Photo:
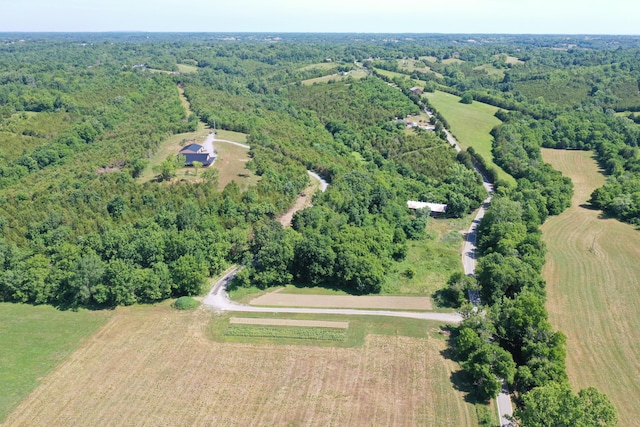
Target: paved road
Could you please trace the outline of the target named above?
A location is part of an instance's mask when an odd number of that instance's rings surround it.
[[[476,249],[477,229],[492,199],[493,185],[483,173],[476,167],[476,171],[482,176],[483,184],[489,195],[484,201],[472,223],[467,233],[462,253],[462,262],[465,275],[475,275],[475,259]],[[503,382],[501,391],[496,398],[497,408],[500,420],[500,425],[504,427],[513,426],[506,416],[512,417],[513,413],[513,408],[512,403],[507,385]],[[448,141],[458,152],[462,151],[458,143],[448,130],[444,129]],[[425,108],[425,112],[431,117],[432,113]],[[479,301],[479,295],[476,300]]]
[[[250,149],[250,146],[248,145],[232,141],[220,139],[215,138],[215,133],[210,133],[202,144],[206,151],[212,154],[214,153],[214,149],[213,144],[215,142],[222,142],[232,144],[243,148]]]
[[[204,299],[203,304],[217,311],[248,312],[281,313],[296,313],[327,314],[350,315],[368,315],[394,317],[399,317],[440,321],[453,324],[460,323],[462,319],[460,315],[456,313],[414,312],[410,312],[383,310],[336,309],[308,308],[259,307],[236,303],[230,300],[226,291],[227,284],[231,281],[238,271],[238,266],[228,270],[218,281]]]

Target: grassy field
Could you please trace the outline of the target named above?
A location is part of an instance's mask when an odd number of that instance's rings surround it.
[[[467,230],[473,218],[469,215],[461,219],[429,219],[427,230],[430,238],[417,241],[410,241],[407,256],[402,262],[394,263],[388,275],[388,280],[381,293],[387,295],[421,295],[430,296],[436,291],[444,286],[452,272],[462,270],[461,259],[461,252],[463,241],[462,232]],[[413,276],[407,275],[407,270],[412,270]]]
[[[197,66],[184,64],[177,64],[177,65],[179,72],[185,74],[197,72],[198,69]]]
[[[375,69],[375,71],[381,75],[391,78],[399,78],[404,79],[411,80],[412,84],[413,85],[419,87],[424,87],[425,86],[427,82],[422,80],[415,79],[411,79],[410,77],[405,74],[397,72],[389,71],[381,69]]]
[[[298,69],[301,71],[314,70],[314,69],[319,70],[330,70],[335,68],[340,65],[340,63],[328,62],[324,62],[322,63],[318,63],[307,65]]]
[[[452,387],[450,377],[459,367],[441,355],[447,342],[436,324],[371,318],[359,322],[349,317],[350,331],[355,328],[367,333],[374,330],[377,335],[367,335],[359,346],[342,348],[332,344],[346,345],[347,341],[329,341],[330,346],[290,345],[280,340],[275,344],[219,342],[211,339],[211,335],[229,325],[228,315],[215,315],[203,309],[190,312],[179,312],[163,304],[156,306],[118,308],[104,327],[43,381],[42,385],[24,401],[7,419],[6,425],[147,425],[162,426],[185,425],[199,426],[222,425],[261,426],[267,425],[312,426],[344,425],[355,426],[384,425],[430,426],[439,425],[472,426],[477,424],[474,406],[465,402],[463,395]]]
[[[17,304],[0,303],[0,423],[19,402],[29,395],[52,370],[109,319],[109,313],[84,311],[74,312],[63,312],[49,306],[33,306]]]
[[[543,158],[574,181],[574,194],[572,207],[561,215],[548,220],[542,228],[548,249],[547,262],[543,271],[547,284],[548,299],[547,306],[552,323],[568,336],[567,359],[569,378],[576,389],[593,385],[606,393],[618,409],[621,426],[637,425],[640,415],[640,407],[637,403],[640,399],[640,236],[640,232],[633,227],[615,220],[602,218],[600,212],[583,207],[593,190],[601,186],[605,180],[590,152],[543,150]]]
[[[500,179],[504,179],[515,186],[515,180],[501,168],[493,163],[493,156],[491,152],[493,139],[490,133],[493,127],[502,123],[494,115],[499,108],[475,101],[471,104],[462,104],[459,97],[440,91],[424,94],[432,105],[443,115],[451,127],[451,131],[463,147],[473,147],[487,162],[498,170]]]
[[[333,74],[321,77],[304,80],[303,79],[302,84],[307,85],[311,85],[315,83],[327,83],[331,80],[339,81],[351,77],[355,79],[361,79],[367,76],[367,72],[361,69],[357,69],[350,72],[346,75]]]
[[[256,185],[259,179],[255,174],[246,167],[249,160],[248,149],[235,145],[223,142],[214,142],[214,146],[217,151],[218,156],[212,167],[216,168],[219,172],[218,183],[218,188],[222,189],[232,181],[235,181],[243,191],[252,186]],[[233,136],[227,135],[224,139],[232,140],[236,142],[246,142],[246,135],[242,138],[234,138]],[[222,131],[219,131],[217,138],[223,139]]]

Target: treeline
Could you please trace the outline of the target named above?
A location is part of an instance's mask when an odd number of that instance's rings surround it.
[[[454,350],[476,391],[476,395],[482,399],[491,398],[501,390],[501,380],[505,380],[517,398],[516,418],[528,425],[543,425],[547,422],[553,423],[566,409],[570,414],[566,418],[581,425],[615,425],[617,418],[615,409],[606,396],[593,388],[581,390],[577,395],[571,391],[566,372],[565,336],[551,327],[545,307],[545,283],[541,275],[546,250],[539,228],[549,214],[558,214],[569,206],[572,192],[572,182],[541,161],[540,149],[543,139],[534,122],[515,114],[504,124],[494,129],[494,160],[504,169],[518,179],[516,189],[497,186],[496,195],[478,228],[478,251],[480,255],[475,275],[476,283],[453,276],[449,283],[449,295],[455,295],[468,289],[478,289],[483,306],[478,314],[469,309],[454,339]],[[560,402],[557,406],[548,406],[547,402],[554,399]]]
[[[590,201],[594,206],[622,220],[635,224],[640,224],[640,156],[638,150],[640,139],[640,127],[626,117],[619,116],[596,107],[581,110],[568,111],[558,115],[552,120],[538,120],[534,122],[514,113],[501,112],[501,120],[509,122],[496,135],[497,145],[494,149],[494,155],[505,159],[506,169],[516,176],[527,166],[523,160],[526,153],[535,152],[539,146],[561,149],[594,150],[601,165],[609,177],[606,184],[593,192]],[[547,194],[552,199],[565,199],[563,195],[555,191],[555,195]],[[532,166],[541,164],[538,158]],[[521,148],[517,148],[518,141],[522,141]],[[552,183],[551,188],[556,188]]]

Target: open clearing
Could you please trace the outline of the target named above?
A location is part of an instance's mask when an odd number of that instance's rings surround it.
[[[37,387],[43,377],[49,373],[66,357],[70,354],[86,339],[93,334],[106,322],[110,315],[106,312],[92,312],[85,310],[74,312],[57,310],[50,306],[35,306],[19,304],[0,303],[0,423],[17,404]]]
[[[312,176],[310,176],[310,185],[306,188],[303,191],[296,200],[293,206],[276,219],[284,227],[288,227],[291,225],[294,214],[298,211],[312,206],[312,199],[316,192],[321,189],[321,182]]]
[[[217,152],[217,158],[211,167],[219,170],[218,181],[218,188],[222,189],[233,180],[243,190],[256,185],[259,178],[245,166],[250,159],[247,148],[217,140],[224,140],[236,142],[242,144],[246,143],[248,135],[242,133],[222,130],[217,130],[216,139],[213,146]],[[176,156],[185,144],[193,142],[200,144],[204,142],[211,132],[203,122],[198,122],[198,129],[194,132],[173,135],[161,142],[156,152],[150,157],[148,165],[140,176],[143,181],[149,181],[157,177],[152,168],[161,164],[167,157]],[[175,179],[179,180],[196,181],[201,179],[191,166],[177,169]],[[184,95],[183,89],[178,88],[181,101],[188,115],[192,113],[189,102]],[[201,173],[205,169],[201,169],[197,172]]]
[[[576,151],[543,150],[543,159],[572,179],[574,186],[572,207],[559,216],[550,218],[542,227],[548,250],[547,261],[543,273],[547,283],[548,300],[547,305],[551,322],[568,336],[567,361],[569,378],[574,387],[581,388],[592,385],[606,393],[618,409],[621,426],[637,425],[640,414],[640,344],[640,233],[633,227],[613,219],[601,219],[601,212],[583,207],[593,190],[601,186],[605,180],[590,152]]]
[[[214,141],[214,145],[218,156],[211,167],[217,168],[219,172],[218,179],[218,188],[221,189],[234,180],[243,191],[252,186],[256,185],[259,179],[255,174],[246,167],[249,160],[248,149],[237,145],[219,141]],[[237,142],[244,142],[235,140],[240,138],[228,139]],[[215,137],[222,139],[220,133]]]
[[[451,131],[463,148],[471,146],[487,161],[488,165],[495,167],[498,171],[498,176],[515,186],[515,180],[499,166],[493,163],[492,146],[493,137],[490,135],[490,131],[502,122],[494,116],[498,108],[490,105],[475,101],[471,104],[460,104],[460,97],[439,91],[432,93],[425,93],[424,95],[438,112],[442,114],[450,125]]]
[[[366,295],[362,296],[344,295],[316,295],[290,294],[282,293],[280,289],[275,291],[264,294],[250,301],[250,305],[262,306],[295,307],[336,308],[377,309],[422,310],[432,310],[431,299],[428,297],[384,296],[372,296]]]
[[[205,310],[178,312],[165,305],[118,308],[108,323],[60,366],[8,417],[6,425],[118,426],[122,425],[263,426],[267,425],[356,426],[386,425],[390,426],[441,425],[469,426],[477,425],[474,407],[464,401],[463,394],[452,387],[450,377],[457,365],[439,354],[447,347],[444,338],[432,331],[436,325],[421,321],[423,336],[368,335],[362,347],[349,348],[217,342],[211,340],[207,333],[210,323],[228,326],[228,317],[213,315]]]
[[[304,80],[303,79],[302,84],[307,85],[311,85],[315,83],[327,83],[332,80],[338,81],[346,79],[349,77],[356,79],[361,79],[367,76],[367,71],[360,69],[356,69],[344,74],[333,74],[321,77]]]

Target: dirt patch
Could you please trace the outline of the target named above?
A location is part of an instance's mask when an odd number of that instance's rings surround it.
[[[349,322],[323,321],[306,320],[286,319],[253,318],[241,318],[233,317],[229,319],[231,324],[248,324],[255,325],[278,326],[288,326],[311,327],[337,328],[342,329],[348,329],[349,325]]]
[[[399,336],[369,336],[362,348],[348,348],[220,343],[209,340],[205,334],[212,315],[203,310],[187,313],[180,313],[165,307],[117,308],[111,321],[46,379],[6,420],[6,426],[49,425],[79,426],[94,425],[106,426],[137,425],[170,426],[262,426],[269,425],[340,426],[391,426],[476,425],[474,410],[450,384],[453,363],[440,356],[446,342],[433,338],[411,338]]]
[[[318,189],[321,189],[321,183],[315,178],[311,174],[311,185],[306,188],[298,197],[296,201],[292,207],[279,217],[278,216],[277,221],[281,223],[283,227],[289,227],[291,224],[293,216],[297,211],[310,207],[312,204],[312,198]]]
[[[329,308],[377,309],[414,310],[432,310],[431,298],[427,297],[380,296],[325,295],[315,295],[285,294],[278,290],[263,295],[250,301],[250,305],[263,306],[300,307]]]

